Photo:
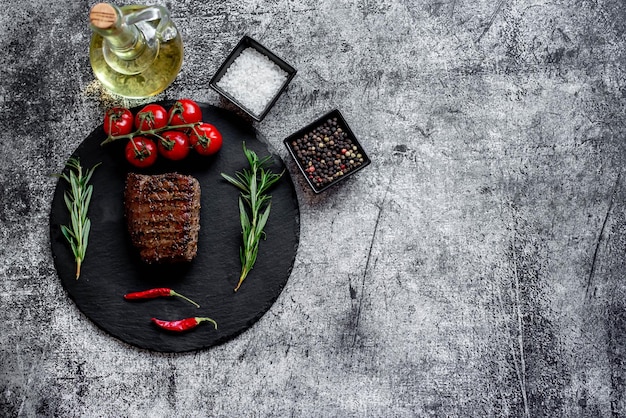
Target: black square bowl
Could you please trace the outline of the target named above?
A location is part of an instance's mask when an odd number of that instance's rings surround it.
[[[209,86],[214,90],[241,109],[255,120],[260,122],[265,117],[296,74],[296,69],[268,49],[252,38],[246,35],[239,42],[222,64],[210,81]],[[252,48],[265,56],[274,63],[286,73],[287,77],[283,84],[273,97],[269,100],[264,108],[260,113],[256,113],[241,103],[241,101],[231,93],[222,88],[218,84],[231,65],[240,55],[246,48]],[[249,77],[255,77],[251,73]]]
[[[283,141],[295,161],[297,166],[311,188],[316,193],[320,193],[366,167],[371,161],[338,109],[334,109],[288,137]]]

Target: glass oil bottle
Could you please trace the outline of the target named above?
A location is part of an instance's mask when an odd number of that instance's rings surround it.
[[[153,6],[131,5],[119,7],[108,3],[98,3],[90,10],[90,22],[93,33],[90,45],[90,62],[95,75],[105,88],[118,95],[130,98],[146,98],[160,93],[171,84],[179,73],[183,60],[183,45],[180,33],[170,18],[168,10],[161,6]]]

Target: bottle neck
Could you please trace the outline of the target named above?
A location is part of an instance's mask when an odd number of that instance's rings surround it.
[[[131,75],[140,73],[149,67],[157,56],[159,48],[154,29],[148,24],[144,22],[128,23],[122,8],[106,3],[100,3],[93,7],[90,16],[91,27],[95,34],[100,35],[103,39],[103,53],[105,60],[109,66],[119,73]]]
[[[143,37],[135,26],[128,26],[124,28],[119,28],[112,30],[105,31],[95,30],[95,32],[101,35],[104,39],[111,51],[123,59],[132,59],[141,53],[145,49],[145,44],[143,41]]]
[[[94,7],[90,15],[91,27],[94,32],[102,36],[108,48],[122,59],[128,60],[133,58],[142,52],[145,47],[143,36],[135,25],[128,25],[125,21],[122,10],[115,6],[108,4],[101,4]]]

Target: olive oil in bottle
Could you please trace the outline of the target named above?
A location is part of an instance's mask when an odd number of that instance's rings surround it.
[[[118,7],[107,3],[99,3],[92,7],[90,14],[90,21],[93,32],[90,45],[90,61],[95,75],[105,88],[118,95],[130,98],[146,98],[160,93],[173,82],[181,69],[183,58],[183,46],[180,33],[169,17],[169,13],[164,7],[135,5]]]

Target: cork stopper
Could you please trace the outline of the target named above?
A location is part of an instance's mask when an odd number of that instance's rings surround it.
[[[95,27],[101,29],[108,29],[114,26],[118,18],[116,10],[111,4],[105,3],[98,3],[92,7],[89,17],[90,19],[90,23]]]

